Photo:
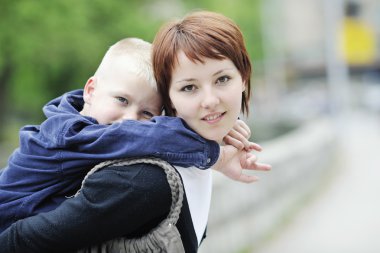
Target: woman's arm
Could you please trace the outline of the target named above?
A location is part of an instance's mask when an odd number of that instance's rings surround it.
[[[137,236],[145,233],[158,224],[169,212],[171,201],[170,189],[164,172],[161,168],[147,164],[138,164],[125,167],[107,167],[91,175],[87,180],[79,196],[65,201],[55,210],[22,220],[15,223],[0,235],[0,253],[21,252],[66,252],[112,239],[123,236]]]

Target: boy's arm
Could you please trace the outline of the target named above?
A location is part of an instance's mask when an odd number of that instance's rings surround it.
[[[100,161],[131,157],[135,157],[152,156],[160,158],[172,164],[185,167],[194,166],[204,169],[212,166],[217,161],[219,154],[219,146],[216,142],[207,140],[185,126],[185,124],[180,118],[160,116],[154,118],[150,121],[137,121],[129,120],[109,125],[90,124],[83,127],[83,121],[74,122],[69,129],[64,130],[60,140],[62,146],[67,147],[72,147],[78,150],[79,157],[84,163],[89,160]],[[68,161],[75,159],[75,157],[70,157]],[[74,151],[72,155],[76,155]]]

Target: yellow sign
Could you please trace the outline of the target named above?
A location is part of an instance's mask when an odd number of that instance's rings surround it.
[[[376,50],[375,34],[371,27],[367,25],[363,22],[357,19],[353,18],[346,18],[344,22],[340,40],[340,47],[343,58],[348,65],[359,66],[366,66],[371,65],[375,62]]]

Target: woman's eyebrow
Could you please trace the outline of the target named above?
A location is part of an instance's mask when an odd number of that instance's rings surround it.
[[[184,78],[186,79],[182,79],[175,82],[175,83],[186,82],[191,82],[197,80],[193,78]]]
[[[224,68],[226,69],[222,69],[214,73],[213,76],[214,76],[218,75],[224,71],[233,69],[231,68]]]
[[[186,78],[184,79],[180,79],[182,80],[175,81],[175,83],[186,82],[192,82],[197,80],[194,78]],[[234,68],[225,68],[220,70],[219,70],[212,75],[213,76],[219,75],[221,73],[228,70],[232,70]]]

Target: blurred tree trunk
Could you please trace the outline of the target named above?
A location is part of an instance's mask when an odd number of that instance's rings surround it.
[[[8,95],[7,91],[8,91],[7,87],[8,87],[9,80],[11,76],[11,64],[9,60],[9,57],[5,57],[5,61],[4,64],[0,70],[0,123],[0,142],[2,137],[2,135],[1,134],[5,124],[6,124],[6,117],[8,106],[7,95]]]

